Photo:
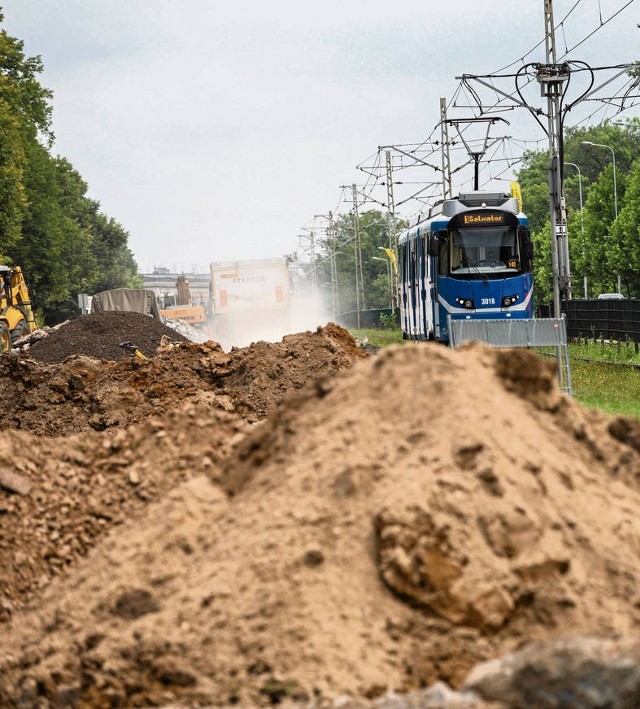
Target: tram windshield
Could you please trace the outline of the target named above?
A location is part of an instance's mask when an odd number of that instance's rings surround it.
[[[449,242],[450,254],[451,274],[471,276],[477,275],[482,278],[493,275],[502,275],[519,273],[522,269],[520,249],[516,229],[511,226],[460,228],[451,231]]]

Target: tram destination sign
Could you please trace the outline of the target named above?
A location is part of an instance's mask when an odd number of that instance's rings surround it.
[[[468,213],[462,215],[462,224],[466,226],[485,226],[503,224],[505,223],[505,213],[494,213],[480,212],[478,213]]]

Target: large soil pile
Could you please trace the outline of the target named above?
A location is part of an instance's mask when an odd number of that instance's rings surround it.
[[[499,352],[477,346],[455,351],[429,345],[392,348],[335,376],[317,379],[294,398],[283,398],[266,420],[244,431],[238,419],[211,414],[198,429],[193,415],[181,414],[111,437],[95,433],[104,450],[94,456],[75,436],[53,442],[11,432],[3,433],[3,445],[17,447],[36,468],[44,458],[67,471],[51,480],[24,466],[33,487],[27,497],[3,499],[11,518],[37,516],[30,523],[47,528],[47,501],[69,490],[68,508],[81,509],[92,487],[113,475],[115,508],[119,494],[127,510],[135,508],[129,490],[148,474],[159,492],[133,518],[117,527],[63,577],[49,584],[5,625],[0,650],[0,704],[10,706],[130,706],[170,704],[255,706],[335,697],[343,693],[372,698],[390,689],[406,691],[441,679],[458,686],[472,665],[532,640],[556,638],[568,633],[607,635],[631,633],[640,621],[636,551],[640,530],[640,428],[636,422],[586,412],[556,391],[552,367],[525,352]],[[155,426],[171,441],[153,458]],[[30,551],[5,543],[1,547],[30,559]],[[179,468],[193,440],[194,459]],[[148,461],[146,472],[135,474],[142,461]],[[75,496],[75,479],[85,492]]]
[[[12,396],[13,410],[3,420],[4,427],[22,428],[43,436],[69,436],[86,431],[63,445],[63,458],[58,455],[59,439],[33,441],[32,437],[13,434],[0,437],[0,455],[19,482],[31,480],[34,493],[24,498],[0,495],[0,597],[0,620],[5,620],[39,588],[85,555],[113,526],[121,523],[185,479],[215,468],[244,425],[235,412],[248,421],[260,420],[281,398],[318,378],[352,365],[355,360],[365,357],[347,331],[332,323],[315,331],[288,336],[279,344],[259,343],[225,354],[214,341],[199,345],[186,341],[158,349],[148,362],[132,357],[106,362],[82,355],[69,356],[59,365],[43,365],[26,356],[0,358],[0,383]],[[89,334],[93,333],[95,350],[131,331],[141,319],[146,332],[163,334],[156,321],[134,313],[102,313],[126,317],[96,319],[90,315],[63,326],[59,332],[71,332],[65,345],[67,354],[73,349],[73,335],[79,333],[79,348],[85,350]],[[60,352],[53,335],[39,343]],[[125,331],[101,327],[105,324],[125,323]],[[113,434],[106,439],[95,431]]]
[[[86,315],[70,321],[54,331],[47,337],[38,341],[29,348],[30,356],[38,361],[51,364],[61,362],[69,356],[81,354],[102,360],[117,360],[127,355],[128,350],[121,348],[121,343],[128,342],[134,344],[147,357],[152,357],[164,336],[176,341],[186,341],[186,337],[149,316],[134,312],[100,312]]]
[[[225,354],[214,341],[198,344],[186,341],[154,349],[147,361],[125,354],[116,361],[104,361],[81,354],[70,356],[78,336],[78,352],[110,351],[111,344],[131,337],[139,323],[148,337],[134,340],[136,345],[156,338],[158,346],[165,327],[150,318],[134,313],[100,313],[123,318],[106,319],[111,328],[102,331],[105,319],[86,316],[70,323],[30,348],[25,354],[0,358],[0,388],[10,394],[12,404],[0,421],[0,428],[15,428],[46,436],[62,436],[84,431],[113,429],[127,426],[171,410],[186,401],[241,414],[248,422],[262,419],[279,400],[321,376],[328,376],[366,357],[346,330],[334,324],[309,332],[288,336],[278,343],[260,342]],[[34,359],[35,355],[57,361],[64,350],[64,362],[48,365]],[[125,323],[123,331],[115,329],[114,323]],[[124,351],[115,344],[115,348],[121,356]]]
[[[162,417],[152,417],[146,422],[118,431],[116,435],[108,438],[95,432],[70,438],[62,443],[59,439],[37,439],[22,433],[0,433],[0,459],[12,472],[9,480],[29,487],[29,495],[0,494],[0,622],[5,621],[37,591],[88,553],[113,527],[133,518],[153,502],[161,499],[181,482],[205,473],[215,477],[220,464],[247,425],[234,415],[186,404]]]

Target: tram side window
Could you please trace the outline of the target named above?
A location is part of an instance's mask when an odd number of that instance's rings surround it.
[[[426,257],[425,240],[424,234],[418,241],[417,249],[418,251],[418,260],[417,277],[422,281],[425,276],[425,261]]]
[[[406,266],[406,250],[404,245],[398,245],[398,261],[400,265],[400,279],[402,282],[406,282],[407,269]]]
[[[463,249],[456,234],[453,241],[451,251],[451,271],[455,271],[465,265],[465,260],[463,256]]]
[[[416,244],[415,240],[410,243],[410,263],[409,267],[410,271],[409,273],[410,283],[412,294],[415,287],[416,271]]]
[[[439,265],[438,274],[444,276],[448,275],[449,271],[449,240],[444,240],[440,242],[439,251],[439,258],[438,256]]]

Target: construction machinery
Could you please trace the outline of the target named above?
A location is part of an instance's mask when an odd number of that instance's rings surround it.
[[[134,356],[138,358],[144,360],[149,359],[142,353],[137,344],[136,344],[131,341],[124,341],[119,343],[119,346],[129,352]]]
[[[13,267],[0,265],[0,353],[8,352],[12,348],[12,343],[37,329],[29,293],[22,270],[19,266]]]
[[[166,296],[161,301],[160,315],[165,318],[180,320],[197,329],[205,329],[207,322],[207,316],[205,308],[202,304],[198,305],[193,303],[189,287],[189,280],[183,275],[179,275],[176,280],[176,295]]]

